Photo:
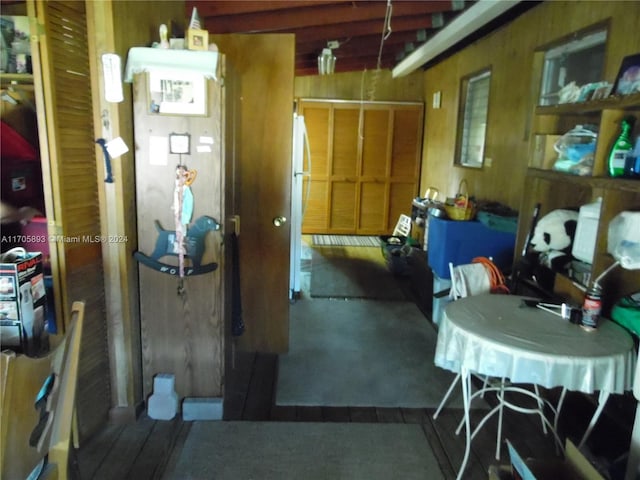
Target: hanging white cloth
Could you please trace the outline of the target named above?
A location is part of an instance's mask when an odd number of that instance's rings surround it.
[[[491,282],[490,277],[484,265],[480,263],[471,263],[454,267],[450,264],[451,281],[450,298],[454,300],[465,297],[472,296],[484,293],[489,293],[491,289]]]

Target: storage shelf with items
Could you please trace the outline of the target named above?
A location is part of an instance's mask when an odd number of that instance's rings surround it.
[[[607,250],[608,227],[612,219],[624,211],[640,211],[640,179],[613,178],[608,175],[608,160],[611,149],[620,132],[620,125],[623,118],[634,117],[636,125],[640,125],[640,92],[630,95],[577,103],[548,106],[537,106],[533,112],[530,159],[521,208],[524,217],[540,203],[539,219],[554,209],[572,208],[576,209],[602,199],[595,235],[594,257],[586,264],[588,270],[579,283],[572,273],[551,273],[551,285],[541,285],[542,290],[549,289],[554,293],[578,303],[582,300],[587,284],[611,266],[614,260]],[[577,125],[596,125],[598,132],[591,174],[582,176],[554,170],[555,163],[553,145],[559,137]],[[607,315],[616,300],[627,294],[640,290],[640,273],[616,267],[601,281],[604,289],[603,313]],[[517,252],[521,255],[530,226],[527,222],[520,222],[517,240]],[[636,130],[632,138],[638,136]]]
[[[585,126],[592,125],[597,128],[597,138],[591,171],[588,176],[599,177],[607,176],[607,166],[609,154],[612,146],[620,131],[620,125],[623,118],[631,116],[635,119],[636,125],[640,123],[640,92],[631,95],[584,102],[549,106],[539,106],[535,108],[532,125],[531,148],[529,167],[553,171],[558,155],[553,146],[562,136],[579,125]],[[568,174],[567,172],[557,172]]]
[[[24,84],[29,85],[33,84],[33,75],[29,73],[0,73],[0,81],[2,85],[17,84]]]

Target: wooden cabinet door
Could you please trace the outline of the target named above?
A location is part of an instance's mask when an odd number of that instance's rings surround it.
[[[359,169],[359,141],[358,134],[360,112],[350,106],[335,105],[333,109],[332,136],[332,150],[329,181],[329,223],[328,228],[331,233],[342,233],[346,234],[353,233],[356,228],[356,218]]]
[[[304,165],[308,166],[310,174],[303,186],[303,216],[303,228],[309,231],[326,231],[328,224],[329,200],[329,183],[330,153],[331,143],[330,130],[332,110],[324,103],[315,104],[311,102],[300,109],[300,114],[304,117],[307,132],[308,150],[304,148]],[[308,152],[311,152],[311,158],[309,158]]]
[[[393,129],[389,181],[389,198],[387,228],[387,232],[391,233],[401,214],[410,214],[412,201],[418,194],[421,160],[421,151],[423,128],[423,110],[422,105],[410,105],[400,105],[393,109]]]
[[[391,148],[393,130],[391,129],[393,118],[392,112],[384,108],[368,108],[363,111],[362,142],[362,156],[359,180],[359,192],[357,233],[375,235],[387,230],[387,214],[389,203],[389,177],[391,170]]]
[[[353,234],[376,235],[391,233],[401,214],[410,214],[412,200],[417,194],[420,172],[423,119],[423,104],[405,103],[324,101],[320,100],[301,100],[299,112],[305,117],[311,155],[311,175],[307,185],[305,216],[303,220],[303,233]]]

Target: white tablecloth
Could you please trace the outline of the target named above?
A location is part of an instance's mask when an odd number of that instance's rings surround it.
[[[559,386],[569,389],[589,393],[600,391],[619,393],[632,389],[636,358],[631,335],[620,326],[609,320],[603,320],[595,331],[587,331],[539,308],[522,306],[522,297],[507,295],[480,295],[457,300],[446,307],[439,331],[434,361],[437,366],[459,373],[464,365],[470,372],[497,377],[505,377],[516,383],[532,383],[549,388]]]

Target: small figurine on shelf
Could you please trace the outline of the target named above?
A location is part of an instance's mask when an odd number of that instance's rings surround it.
[[[159,28],[160,43],[159,47],[165,49],[169,49],[168,33],[168,29],[166,24],[161,24]]]

